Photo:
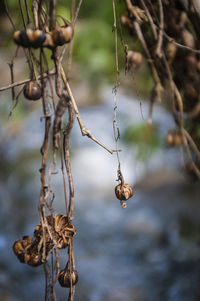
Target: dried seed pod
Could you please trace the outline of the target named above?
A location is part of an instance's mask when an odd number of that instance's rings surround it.
[[[57,247],[61,249],[67,247],[69,243],[69,240],[76,235],[76,230],[74,226],[68,222],[68,219],[66,215],[65,215],[60,214],[55,217],[55,226],[54,224],[55,235],[57,243]]]
[[[165,138],[165,140],[167,144],[167,145],[172,146],[174,144],[174,140],[173,133],[172,132],[168,132]]]
[[[119,200],[125,200],[125,201],[129,199],[129,198],[133,196],[133,191],[129,184],[121,183],[122,184],[118,184],[115,188],[115,192],[116,196]]]
[[[30,47],[37,48],[42,47],[42,45],[46,39],[46,34],[42,31],[38,29],[37,30],[29,29],[25,29],[27,30],[17,31],[14,34],[14,42],[20,46],[27,48]]]
[[[174,145],[176,146],[180,146],[182,142],[182,138],[180,133],[179,132],[175,132],[174,135],[173,139],[174,141]]]
[[[70,42],[72,40],[74,32],[73,27],[70,22],[67,21],[65,25],[66,26],[57,26],[51,33],[53,41],[56,46],[61,46],[65,44]]]
[[[32,80],[30,81],[29,82],[25,84],[23,92],[24,92],[24,96],[29,100],[34,100],[32,101],[38,100],[40,99],[42,95],[42,91],[40,86],[36,81]]]
[[[180,146],[182,142],[182,138],[180,132],[176,130],[171,130],[173,131],[169,131],[166,136],[165,139],[165,140],[169,147],[170,146]]]
[[[78,274],[76,270],[75,271],[74,269],[70,275],[70,271],[68,267],[60,271],[58,279],[59,282],[62,287],[66,287],[68,288],[70,287],[70,283],[72,280],[72,285],[75,285],[78,281]]]
[[[22,238],[16,241],[15,242],[13,245],[13,250],[16,256],[18,256],[23,253],[26,249],[30,247],[32,242],[32,238],[29,236],[23,236]]]
[[[27,262],[26,263],[31,266],[34,267],[36,267],[42,264],[41,255],[39,254],[33,254],[35,253],[28,255],[30,256]]]
[[[128,63],[129,68],[134,67],[135,67],[139,68],[142,62],[143,58],[141,53],[133,51],[128,51],[127,57]]]
[[[31,246],[32,242],[32,238],[29,236],[23,236],[22,238],[16,241],[13,245],[13,250],[18,259],[23,263],[27,263],[30,258],[30,254],[29,256],[28,251]]]
[[[29,39],[26,33],[26,30],[21,30],[23,31],[16,31],[14,34],[13,38],[16,44],[18,45],[26,48],[31,47],[30,44]]]

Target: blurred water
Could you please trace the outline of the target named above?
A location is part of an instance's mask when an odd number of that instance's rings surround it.
[[[200,227],[199,216],[199,186],[189,182],[176,169],[179,164],[179,153],[172,149],[166,150],[160,149],[155,153],[147,164],[135,160],[136,149],[119,143],[123,150],[120,155],[123,171],[126,181],[134,185],[135,195],[128,203],[128,208],[123,211],[114,195],[114,188],[116,184],[116,176],[117,160],[87,138],[81,136],[77,122],[73,130],[71,143],[72,151],[72,165],[76,195],[75,217],[74,222],[78,233],[74,240],[77,266],[79,273],[79,281],[77,285],[75,301],[158,301],[162,300],[179,301],[194,301],[199,300],[198,290],[199,272],[199,248],[198,244]],[[29,115],[20,126],[20,131],[9,135],[6,128],[0,130],[1,150],[0,162],[1,166],[0,181],[1,218],[0,239],[0,300],[14,301],[37,300],[43,300],[44,284],[42,267],[32,268],[19,263],[11,250],[14,241],[23,235],[32,235],[33,228],[38,222],[37,204],[40,182],[39,178],[40,158],[39,151],[43,138],[43,131],[44,123],[40,121],[41,113],[37,110]],[[103,100],[101,104],[81,109],[81,115],[86,125],[96,137],[108,146],[114,148],[112,128],[113,108],[113,96],[109,87],[102,95]],[[121,93],[118,97],[118,118],[121,131],[132,122],[136,124],[143,121],[139,101]],[[154,121],[159,129],[159,133],[162,137],[172,125],[173,121],[165,110],[156,105],[154,115]],[[55,212],[64,212],[62,178],[60,172],[52,177],[52,187],[56,196],[54,204]],[[57,284],[58,301],[66,300],[66,290],[62,289]],[[148,111],[148,104],[142,102],[142,112],[145,119]],[[66,261],[66,250],[60,252],[62,266]]]

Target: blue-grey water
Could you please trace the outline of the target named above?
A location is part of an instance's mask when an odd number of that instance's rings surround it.
[[[179,150],[159,148],[146,164],[136,159],[137,147],[128,146],[120,142],[122,171],[127,182],[133,185],[135,193],[133,198],[129,200],[127,209],[122,209],[114,194],[116,179],[117,160],[86,137],[82,137],[77,122],[72,133],[71,147],[72,151],[72,165],[76,194],[74,223],[77,230],[77,235],[74,240],[77,269],[79,273],[79,281],[76,287],[76,301],[195,301],[200,300],[199,284],[200,256],[199,187],[198,183],[193,183],[179,171],[180,155]],[[0,122],[0,225],[0,301],[31,301],[44,299],[44,280],[42,267],[34,268],[21,264],[13,254],[12,245],[14,241],[24,235],[32,235],[34,227],[39,221],[37,207],[40,185],[40,159],[39,149],[42,143],[44,122],[40,122],[41,112],[37,107],[15,126],[15,112],[9,121]],[[113,96],[110,88],[104,91],[101,104],[81,109],[81,115],[86,125],[96,137],[108,146],[114,148],[112,128],[113,110]],[[142,103],[142,115],[139,101],[120,92],[118,96],[118,123],[122,132],[130,124],[138,124],[147,119],[148,107],[146,103]],[[160,138],[172,127],[173,121],[170,115],[160,106],[156,106],[152,120],[158,126]],[[64,212],[64,201],[61,171],[51,177],[52,188],[55,193],[54,209],[56,213]],[[55,285],[59,301],[67,300],[67,290]],[[1,98],[0,108],[8,115],[7,103]],[[61,250],[60,255],[62,267],[66,261],[66,250]]]

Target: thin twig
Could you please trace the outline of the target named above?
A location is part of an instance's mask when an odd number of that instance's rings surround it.
[[[164,18],[162,2],[161,0],[158,0],[159,5],[160,21],[159,31],[158,40],[156,47],[155,53],[160,59],[162,56],[162,50],[163,34],[164,22]]]
[[[31,78],[23,80],[22,80],[6,86],[0,88],[0,92],[6,90],[11,89],[11,88],[19,86],[24,84],[32,80]],[[38,79],[41,79],[43,76],[43,79],[47,78],[49,76],[54,75],[57,73],[53,70],[51,71],[49,71],[48,74],[46,73],[43,74],[38,76]]]
[[[61,66],[61,75],[65,86],[69,96],[72,102],[76,116],[77,119],[81,130],[82,135],[85,136],[86,136],[105,149],[111,154],[114,154],[112,153],[116,150],[112,150],[108,148],[94,137],[92,133],[86,128],[81,118],[76,102],[74,98],[70,87],[65,75],[63,68]]]
[[[79,0],[79,2],[76,10],[75,15],[73,22],[73,26],[74,26],[77,20],[79,13],[82,3],[83,0]]]
[[[16,27],[9,13],[6,1],[4,0],[3,1],[6,14],[7,15],[14,30],[16,31]]]

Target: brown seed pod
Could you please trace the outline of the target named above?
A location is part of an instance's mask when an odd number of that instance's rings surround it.
[[[71,41],[73,37],[74,31],[73,27],[70,22],[67,21],[65,25],[66,26],[57,26],[51,33],[53,41],[56,46],[61,46],[65,44],[70,42]]]
[[[55,226],[54,224],[55,235],[57,243],[57,247],[61,249],[66,247],[69,243],[69,240],[76,235],[76,230],[74,226],[68,222],[68,219],[66,215],[65,215],[60,214],[55,217]]]
[[[172,132],[168,132],[165,138],[166,143],[169,147],[170,146],[174,145],[174,137]]]
[[[129,68],[134,67],[135,67],[139,68],[142,62],[143,58],[141,53],[133,51],[128,51],[127,58]]]
[[[172,130],[168,132],[165,138],[165,140],[168,146],[180,146],[182,142],[182,138],[180,132],[176,130]]]
[[[16,44],[18,45],[26,48],[31,47],[30,44],[28,37],[26,33],[26,30],[21,30],[23,31],[16,31],[14,34],[13,38]]]
[[[27,262],[26,263],[31,266],[34,267],[36,267],[42,264],[41,256],[40,254],[36,254],[32,253],[34,254],[29,254],[30,257],[29,258]]]
[[[17,256],[24,252],[24,250],[25,250],[31,246],[32,242],[32,238],[29,236],[23,236],[22,238],[16,241],[13,245],[13,250],[16,256]]]
[[[175,132],[174,135],[173,139],[174,141],[174,145],[176,146],[180,146],[182,142],[182,138],[180,133],[179,132]]]
[[[129,184],[121,183],[122,184],[118,184],[115,188],[115,192],[116,196],[119,200],[125,200],[125,201],[129,199],[129,198],[133,196],[133,191]]]
[[[29,236],[23,236],[22,238],[16,241],[13,245],[13,250],[15,254],[22,263],[27,263],[30,258],[28,251],[32,243],[32,238]]]
[[[28,99],[29,100],[34,100],[32,101],[38,100],[40,99],[42,95],[42,91],[40,86],[36,81],[33,80],[29,81],[29,82],[25,84],[23,92],[24,92],[24,97]]]
[[[68,267],[60,271],[58,279],[59,282],[62,287],[66,287],[68,288],[70,287],[70,283],[72,280],[72,285],[75,285],[78,281],[78,274],[76,270],[75,271],[74,269],[70,275],[70,271]]]
[[[42,47],[42,45],[44,42],[46,38],[46,34],[42,31],[38,29],[37,30],[29,29],[25,29],[27,30],[17,31],[15,32],[13,37],[16,44],[23,47],[27,48],[31,47],[36,48]]]

